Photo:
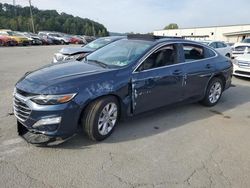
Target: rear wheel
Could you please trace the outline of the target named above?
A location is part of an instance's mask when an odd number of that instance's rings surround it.
[[[61,39],[61,44],[64,45],[66,43],[62,40]]]
[[[105,139],[111,135],[117,123],[119,115],[119,107],[118,102],[116,98],[111,96],[109,96],[97,100],[91,103],[86,109],[83,116],[82,117],[82,125],[86,134],[87,134],[90,139],[96,141],[100,141]]]
[[[219,78],[213,78],[208,85],[204,99],[201,101],[203,105],[208,106],[213,106],[217,104],[221,97],[223,90],[223,83],[221,79]]]

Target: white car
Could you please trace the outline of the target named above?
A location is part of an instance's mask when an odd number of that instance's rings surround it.
[[[213,48],[217,51],[222,55],[230,58],[232,57],[232,47],[221,41],[200,41],[200,42]]]
[[[245,54],[240,56],[239,56],[233,61],[234,67],[233,75],[239,76],[246,77],[250,78],[250,54]]]
[[[235,58],[241,55],[250,53],[250,38],[248,38],[244,39],[242,42],[238,43],[235,43],[234,47],[233,45],[233,50],[232,54],[233,58]]]

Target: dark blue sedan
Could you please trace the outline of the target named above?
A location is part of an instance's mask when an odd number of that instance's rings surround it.
[[[217,53],[214,49],[202,44],[182,39],[165,38],[143,35],[132,35],[112,43],[92,53],[79,62],[52,64],[30,73],[21,78],[16,85],[14,93],[14,112],[18,123],[18,131],[29,143],[40,144],[56,143],[68,138],[82,128],[89,138],[96,141],[100,141],[110,136],[121,117],[132,116],[150,110],[175,103],[188,102],[200,102],[207,106],[213,106],[217,104],[223,92],[231,86],[232,68],[231,60]]]

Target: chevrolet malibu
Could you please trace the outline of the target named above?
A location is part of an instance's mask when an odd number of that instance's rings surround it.
[[[159,37],[143,35],[132,35],[112,43],[92,53],[79,62],[51,64],[35,71],[26,73],[16,84],[14,92],[14,113],[17,118],[18,133],[29,142],[35,144],[54,144],[71,137],[78,130],[82,129],[91,140],[100,141],[111,135],[120,118],[131,116],[150,110],[175,103],[188,102],[200,102],[207,106],[213,106],[217,104],[225,90],[231,86],[232,66],[231,61],[218,53],[213,49],[203,44],[181,39]]]

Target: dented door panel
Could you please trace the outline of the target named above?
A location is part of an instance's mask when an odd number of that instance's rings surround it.
[[[173,103],[177,102],[182,99],[183,93],[183,86],[184,82],[183,81],[184,77],[182,65],[174,65],[176,66],[167,67],[134,73],[132,76],[132,101],[133,111],[135,114],[139,113],[159,107]]]

